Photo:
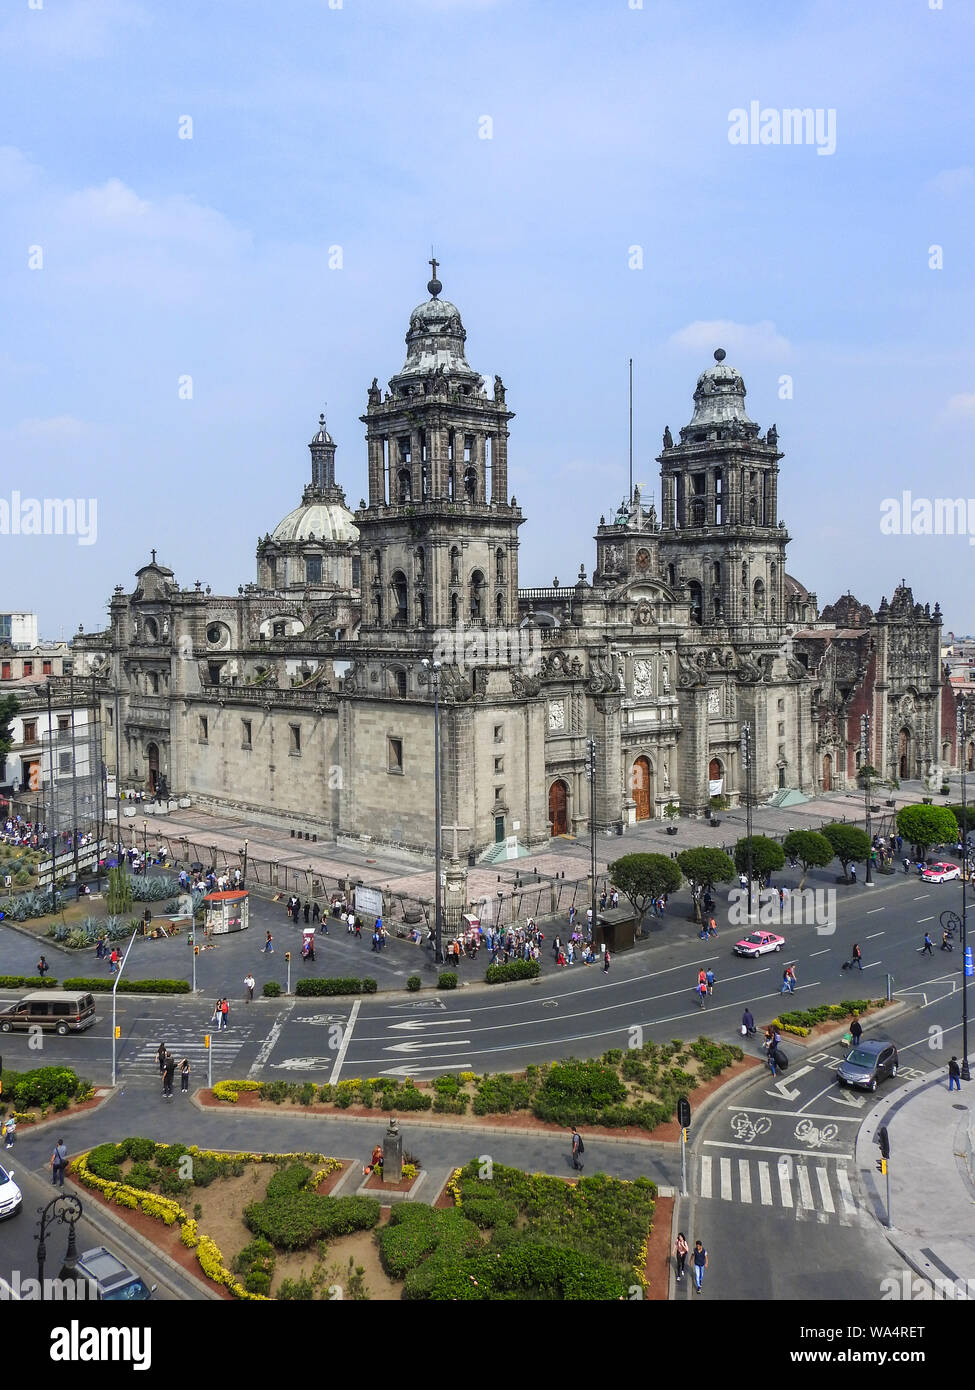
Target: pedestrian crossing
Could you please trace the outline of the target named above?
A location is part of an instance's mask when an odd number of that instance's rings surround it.
[[[207,1030],[201,1029],[170,1028],[162,1025],[156,1038],[134,1039],[120,1049],[118,1067],[120,1077],[150,1076],[158,1078],[160,1074],[157,1055],[160,1042],[164,1042],[178,1063],[184,1057],[190,1061],[192,1087],[205,1083],[209,1066],[208,1051],[203,1040]],[[252,1030],[248,1028],[218,1032],[214,1029],[211,1033],[212,1063],[214,1079],[231,1074],[232,1065]]]
[[[823,1223],[834,1220],[846,1226],[859,1222],[864,1216],[854,1199],[848,1166],[835,1162],[828,1164],[782,1157],[779,1161],[701,1154],[699,1170],[698,1195],[703,1200],[716,1199],[766,1207],[777,1207],[792,1214],[796,1220],[813,1220]]]

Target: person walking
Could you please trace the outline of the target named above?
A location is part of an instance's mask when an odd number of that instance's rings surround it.
[[[742,1036],[754,1036],[757,1031],[753,1015],[747,1005],[742,1016],[741,1023]]]
[[[243,981],[244,985],[247,990],[247,1002],[249,1003],[253,1001],[256,982],[252,974],[248,972]]]
[[[179,1065],[181,1085],[181,1094],[188,1094],[189,1081],[191,1068],[188,1058],[184,1057],[181,1061]]]
[[[169,1100],[173,1100],[173,1081],[175,1073],[176,1064],[175,1059],[172,1053],[167,1052],[165,1061],[165,1065],[163,1087],[163,1097]]]
[[[306,900],[303,907],[303,916],[305,925],[309,924],[310,919],[311,905],[309,900]]]
[[[676,1260],[676,1282],[680,1283],[685,1274],[685,1267],[687,1256],[689,1252],[689,1247],[683,1232],[679,1232],[675,1243],[673,1252]]]
[[[849,961],[843,962],[842,969],[845,970],[851,969],[855,963],[862,973],[863,968],[860,948],[858,943],[854,943]]]
[[[956,1056],[953,1054],[948,1063],[948,1088],[950,1093],[954,1089],[960,1090],[960,1068]]]
[[[220,1030],[227,1030],[229,1023],[229,1000],[225,995],[220,1002],[220,1017],[219,1024]]]
[[[43,983],[44,975],[49,971],[50,967],[44,955],[42,954],[38,961],[36,969]]]
[[[706,979],[699,981],[696,987],[699,999],[699,1005],[702,1010],[706,1007],[707,989],[707,984]]]
[[[603,961],[604,961],[603,968],[603,973],[608,973],[610,968],[611,960],[610,952],[607,947],[604,952]]]
[[[933,943],[927,930],[924,934],[923,944],[920,950],[920,954],[925,954],[932,955],[933,947]],[[944,936],[943,941],[942,946],[944,943]]]
[[[9,1150],[14,1147],[16,1136],[16,1121],[13,1113],[7,1118],[3,1126],[4,1147]]]
[[[167,1051],[166,1043],[160,1043],[156,1056],[157,1063],[161,1079],[163,1078],[165,1070]]]
[[[708,1253],[701,1240],[696,1240],[692,1258],[696,1289],[697,1294],[702,1292],[704,1273],[708,1266]]]
[[[776,1076],[776,1056],[777,1038],[773,1029],[770,1027],[765,1029],[764,1045],[767,1057],[767,1063],[773,1076]]]
[[[113,947],[110,957],[110,974],[115,975],[118,969],[118,964],[119,958],[117,948]]]
[[[712,969],[708,968],[705,977],[708,995],[713,995],[715,976]]]
[[[852,1045],[855,1049],[859,1045],[863,1029],[856,1012],[853,1016],[850,1027],[850,1033]]]
[[[793,993],[795,987],[796,979],[795,966],[790,964],[785,969],[783,973],[783,981],[780,993]]]
[[[265,943],[263,949],[263,953],[273,953],[274,951],[272,933],[267,929]]]
[[[583,1155],[585,1151],[583,1141],[576,1128],[573,1126],[571,1141],[571,1149],[572,1165],[575,1170],[580,1171],[584,1168]]]
[[[50,1161],[52,1172],[52,1185],[64,1188],[64,1172],[67,1162],[67,1150],[63,1138],[59,1138],[56,1144]]]
[[[939,950],[950,952],[953,950],[953,946],[949,938],[948,929],[943,929],[942,941]]]

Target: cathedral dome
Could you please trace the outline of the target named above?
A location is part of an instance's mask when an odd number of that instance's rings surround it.
[[[281,543],[309,541],[313,537],[315,541],[347,543],[358,542],[358,531],[353,522],[352,512],[339,503],[320,500],[310,500],[292,511],[274,529],[271,540]]]
[[[757,432],[757,428],[748,416],[745,407],[746,390],[742,376],[738,370],[725,363],[724,359],[726,355],[723,349],[717,349],[714,354],[716,364],[702,372],[698,379],[694,394],[694,413],[688,428],[695,431],[729,425],[733,421],[738,421],[750,433]]]
[[[406,336],[407,358],[400,376],[426,375],[432,372],[462,375],[467,378],[475,376],[466,360],[464,347],[466,335],[458,308],[450,302],[439,298],[443,285],[434,277],[427,285],[431,298],[418,306],[411,314],[408,332]]]

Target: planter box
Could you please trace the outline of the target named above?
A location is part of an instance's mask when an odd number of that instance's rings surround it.
[[[891,798],[886,800],[885,805],[888,807],[894,807],[896,803],[895,804],[895,799]]]
[[[670,825],[666,827],[666,833],[669,835],[676,835],[677,833],[678,827]]]
[[[719,818],[711,816],[709,824],[713,828],[718,827],[721,823]]]

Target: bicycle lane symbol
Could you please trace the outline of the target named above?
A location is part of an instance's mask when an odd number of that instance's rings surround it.
[[[751,1143],[758,1137],[769,1132],[772,1126],[772,1119],[766,1115],[760,1115],[754,1120],[748,1115],[744,1113],[737,1113],[731,1117],[731,1124],[732,1132],[735,1138],[746,1143]]]

